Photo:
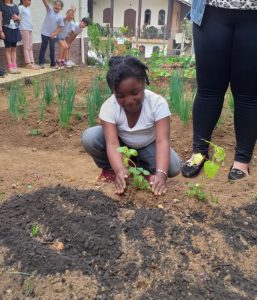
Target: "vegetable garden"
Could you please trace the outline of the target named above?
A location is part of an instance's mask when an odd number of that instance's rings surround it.
[[[257,151],[252,161],[251,176],[233,184],[226,179],[232,161],[235,142],[233,127],[233,98],[229,90],[226,96],[223,112],[215,130],[211,146],[211,157],[200,176],[193,179],[186,179],[180,176],[168,180],[168,191],[165,196],[155,197],[150,191],[144,178],[145,170],[127,166],[132,179],[126,193],[121,196],[115,195],[112,184],[96,180],[100,172],[80,146],[80,136],[84,129],[99,122],[97,117],[100,106],[110,93],[105,81],[105,67],[79,67],[74,69],[57,71],[44,76],[27,78],[1,87],[0,107],[0,299],[68,299],[117,300],[227,299],[257,299],[257,197],[256,172]],[[150,70],[150,89],[166,97],[173,114],[171,120],[171,145],[184,160],[189,157],[191,149],[192,129],[191,108],[196,89],[194,60],[190,57],[163,57],[160,52],[146,62]],[[126,161],[136,154],[132,149],[120,148]]]

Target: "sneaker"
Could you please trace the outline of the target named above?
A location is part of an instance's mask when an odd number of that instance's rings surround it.
[[[39,67],[42,69],[46,68],[45,67],[45,65],[43,64],[39,64]]]
[[[208,156],[205,156],[199,153],[195,154],[193,154],[190,159],[186,161],[182,167],[182,168],[181,172],[183,176],[187,178],[191,178],[197,176],[204,165],[205,161],[208,160]]]
[[[228,175],[228,179],[230,180],[234,180],[233,181],[241,179],[247,176],[247,174],[241,170],[236,168],[232,168],[231,166],[230,171]],[[248,171],[249,175],[250,174],[249,172],[249,168]]]
[[[99,177],[98,176],[98,180],[100,180],[106,182],[113,182],[115,180],[116,176],[116,175],[113,170],[102,169],[102,171]]]
[[[72,60],[69,60],[64,63],[66,67],[72,67],[76,65]]]

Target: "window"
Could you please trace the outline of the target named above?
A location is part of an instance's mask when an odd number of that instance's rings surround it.
[[[103,23],[111,23],[111,8],[105,8],[103,11]]]
[[[145,13],[144,24],[146,25],[150,25],[151,21],[151,10],[147,9],[146,11],[145,9]]]
[[[153,53],[159,53],[160,51],[160,47],[158,46],[154,46],[153,49]]]
[[[158,25],[165,25],[165,11],[164,10],[160,10],[159,12],[158,21]]]

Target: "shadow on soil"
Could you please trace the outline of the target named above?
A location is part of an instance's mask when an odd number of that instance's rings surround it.
[[[143,300],[202,299],[257,299],[257,277],[249,278],[233,265],[207,253],[205,263],[209,268],[200,274],[190,272],[190,259],[198,255],[202,255],[204,250],[193,246],[192,238],[200,237],[204,240],[208,241],[209,233],[203,228],[202,223],[210,222],[210,230],[215,230],[222,234],[232,252],[244,251],[257,244],[257,203],[233,211],[230,215],[226,215],[217,209],[218,218],[213,222],[203,213],[197,211],[191,212],[190,219],[191,225],[175,222],[173,216],[160,209],[136,208],[132,205],[122,205],[105,196],[101,192],[90,190],[77,190],[59,186],[55,188],[45,188],[33,193],[14,197],[0,206],[0,245],[7,247],[8,252],[4,259],[5,267],[19,267],[20,271],[30,273],[35,272],[43,276],[50,274],[62,273],[66,270],[79,270],[88,276],[94,275],[97,279],[99,288],[97,299],[114,299],[116,294],[122,292],[126,294],[128,299],[132,299],[133,290],[139,288],[139,278],[145,278],[149,283],[137,299]],[[66,247],[63,251],[59,252],[52,247],[53,242],[57,240],[62,241]],[[33,224],[38,224],[42,230],[37,238],[31,236],[31,228]],[[124,244],[132,247],[139,256],[130,255]]]

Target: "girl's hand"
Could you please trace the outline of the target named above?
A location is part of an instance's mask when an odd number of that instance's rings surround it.
[[[0,33],[0,37],[3,41],[5,39],[5,35],[4,32],[1,31]]]
[[[126,169],[119,171],[116,175],[115,181],[114,182],[116,190],[116,194],[119,194],[117,195],[123,194],[126,188],[126,179],[128,178],[128,174]]]
[[[16,21],[20,21],[20,17],[18,15],[14,14],[12,17],[13,20]]]
[[[155,194],[153,195],[159,196],[165,194],[167,191],[167,187],[166,182],[167,178],[164,173],[158,172],[156,174],[151,176],[150,179],[150,184],[152,187],[152,192]]]
[[[56,38],[56,34],[54,33],[52,33],[50,37],[51,39],[55,39]]]

